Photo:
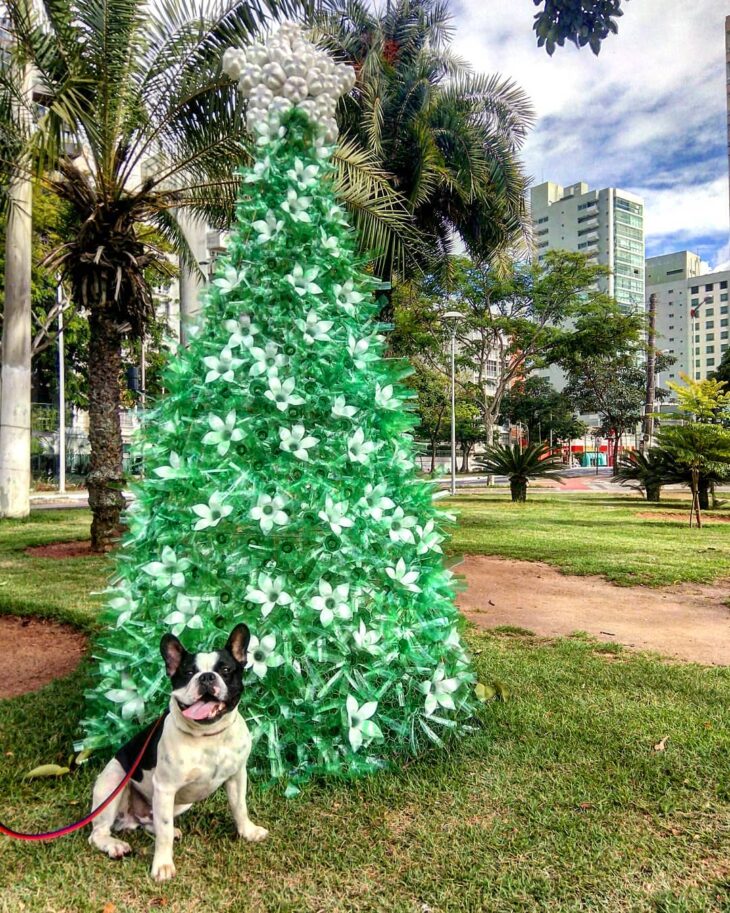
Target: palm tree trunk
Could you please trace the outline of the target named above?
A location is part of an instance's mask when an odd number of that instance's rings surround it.
[[[527,495],[527,481],[524,479],[514,479],[510,479],[510,484],[511,498],[513,502],[525,502]]]
[[[11,178],[8,189],[8,213],[6,230],[5,295],[3,322],[0,381],[0,517],[27,517],[30,511],[31,397],[31,334],[32,181],[22,169]],[[26,66],[23,78],[23,92],[28,97],[32,90],[32,69]],[[20,162],[20,167],[24,170],[26,163]]]
[[[646,495],[647,501],[657,502],[660,501],[661,489],[661,485],[653,483],[655,484],[646,484]]]
[[[92,310],[89,317],[89,434],[91,449],[90,471],[87,480],[90,506],[93,514],[91,530],[92,550],[97,551],[108,551],[120,533],[120,514],[124,505],[123,488],[122,444],[120,418],[121,334],[117,326],[103,313]]]
[[[710,506],[709,496],[710,484],[706,479],[701,476],[698,478],[697,489],[698,502],[701,510],[708,510]]]

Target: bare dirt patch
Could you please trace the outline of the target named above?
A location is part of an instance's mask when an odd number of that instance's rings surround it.
[[[98,556],[99,552],[91,552],[91,540],[74,540],[72,541],[64,541],[45,544],[41,546],[31,546],[25,549],[25,553],[32,557],[58,559],[63,559],[83,557]]]
[[[665,588],[618,587],[597,576],[567,576],[547,564],[480,556],[467,556],[457,570],[465,575],[468,587],[458,598],[459,606],[466,616],[478,626],[489,629],[505,625],[525,627],[540,636],[557,637],[583,630],[600,641],[622,644],[632,649],[653,651],[681,660],[713,665],[730,665],[730,608],[722,603],[730,596],[730,585],[727,581],[709,585],[687,584]]]
[[[685,525],[689,524],[689,515],[688,511],[641,511],[636,513],[637,517],[643,519],[669,520],[679,522]],[[716,523],[730,523],[730,516],[721,516],[709,514],[702,512],[702,525]]]
[[[55,679],[69,674],[77,668],[86,651],[87,638],[69,626],[40,620],[11,616],[0,616],[0,699],[14,697],[40,688]]]

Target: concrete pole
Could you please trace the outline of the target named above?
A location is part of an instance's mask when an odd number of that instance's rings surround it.
[[[8,190],[8,214],[6,232],[5,295],[2,337],[0,379],[0,517],[20,518],[28,516],[30,511],[31,398],[31,277],[32,231],[32,182],[28,173],[29,162],[21,160],[17,171],[11,178]],[[23,72],[23,105],[17,105],[16,116],[21,123],[26,123],[32,100],[32,69],[27,65]]]
[[[451,494],[456,495],[456,433],[455,410],[455,355],[456,327],[452,324],[451,343]]]

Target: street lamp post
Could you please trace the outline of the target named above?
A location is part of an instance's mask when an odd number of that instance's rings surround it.
[[[65,399],[65,361],[64,338],[63,293],[63,288],[59,276],[57,282],[58,326],[58,385],[59,407],[59,445],[58,450],[59,458],[58,481],[58,491],[63,494],[66,489],[66,452]]]
[[[462,319],[463,315],[459,312],[455,311],[447,311],[441,317],[446,321],[450,332],[451,342],[450,356],[451,360],[451,494],[456,495],[456,434],[455,411],[455,354],[457,321]]]

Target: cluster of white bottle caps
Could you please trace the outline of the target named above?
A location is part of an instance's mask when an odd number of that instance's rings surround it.
[[[260,123],[278,119],[281,115],[295,106],[307,114],[312,121],[320,125],[325,141],[334,143],[338,134],[335,112],[339,98],[350,91],[355,83],[355,72],[351,66],[335,62],[326,51],[318,48],[307,39],[299,25],[292,22],[284,22],[277,31],[265,44],[255,43],[242,48],[229,48],[223,55],[223,70],[231,78],[237,80],[240,92],[248,100],[247,128],[254,133]]]

